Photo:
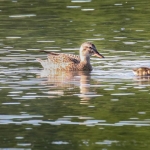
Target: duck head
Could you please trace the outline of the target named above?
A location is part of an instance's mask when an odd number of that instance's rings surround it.
[[[104,56],[99,53],[96,48],[95,45],[89,42],[86,42],[82,44],[80,48],[80,55],[81,61],[85,59],[89,59],[91,56],[95,56],[100,58],[104,58]]]

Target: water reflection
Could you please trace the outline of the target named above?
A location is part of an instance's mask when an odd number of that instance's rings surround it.
[[[132,79],[137,82],[139,85],[146,85],[144,84],[149,85],[150,85],[150,76],[137,76]]]
[[[100,126],[101,128],[104,127],[109,126],[113,127],[114,126],[137,126],[150,126],[150,119],[147,119],[141,120],[138,118],[128,118],[127,120],[121,121],[117,121],[113,123],[108,121],[110,119],[106,120],[98,120],[94,118],[89,116],[90,117],[80,116],[62,116],[61,118],[53,119],[49,119],[45,120],[43,115],[33,115],[25,114],[23,115],[0,115],[0,124],[3,125],[13,124],[20,125],[25,124],[37,126],[41,126],[42,124],[57,125],[77,125],[90,126],[88,127],[95,126]],[[146,112],[138,112],[139,115],[146,115]],[[32,130],[32,128],[26,128],[26,130]],[[23,139],[23,137],[17,137],[17,139]],[[41,119],[36,119],[36,118],[40,118]]]
[[[60,87],[64,89],[72,90],[77,87],[81,90],[80,91],[79,93],[75,93],[72,95],[76,95],[81,98],[81,103],[88,103],[86,102],[92,98],[90,97],[95,97],[100,96],[102,95],[97,95],[95,91],[94,93],[91,89],[91,83],[90,85],[91,79],[91,72],[87,71],[69,71],[71,72],[63,71],[57,71],[55,70],[53,71],[45,69],[41,71],[39,75],[37,75],[38,78],[42,78],[46,77],[47,79],[46,81],[42,82],[42,84],[49,85],[52,87],[55,87],[56,90],[50,91],[48,93],[55,94],[64,95],[64,91],[63,90],[59,91],[61,90],[58,91],[59,86]]]

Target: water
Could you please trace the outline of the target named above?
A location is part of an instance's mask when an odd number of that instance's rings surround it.
[[[43,1],[25,1],[9,0],[0,2],[0,18],[1,22],[0,26],[0,109],[0,150],[8,149],[8,150],[57,149],[99,149],[104,150],[119,149],[129,149],[134,150],[149,149],[150,145],[149,139],[150,119],[149,110],[150,104],[149,100],[150,88],[150,77],[137,77],[132,73],[132,68],[143,66],[150,67],[149,58],[150,39],[149,26],[149,1],[142,1],[138,0],[128,1],[118,1],[114,0],[110,1],[75,0],[53,1],[49,0]],[[36,58],[46,59],[46,55],[38,52],[41,50],[78,54],[80,44],[86,41],[90,41],[94,43],[101,54],[105,56],[105,59],[101,59],[92,57],[91,62],[94,69],[92,72],[50,72],[42,69],[41,65],[36,60]]]

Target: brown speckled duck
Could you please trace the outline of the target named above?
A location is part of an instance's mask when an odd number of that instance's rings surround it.
[[[134,74],[138,76],[146,76],[150,75],[150,68],[146,67],[139,67],[141,68],[137,68],[133,69]]]
[[[86,42],[82,44],[80,48],[80,55],[67,54],[63,53],[58,53],[42,51],[48,53],[47,60],[42,60],[39,58],[36,60],[40,62],[44,69],[56,70],[73,71],[91,71],[92,69],[92,67],[90,63],[90,58],[91,56],[95,56],[100,58],[104,58],[104,56],[99,53],[96,48],[95,45],[89,42]]]

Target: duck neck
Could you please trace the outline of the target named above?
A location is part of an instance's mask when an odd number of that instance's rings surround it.
[[[88,56],[80,56],[81,62],[82,63],[86,64],[90,64],[90,57]]]

